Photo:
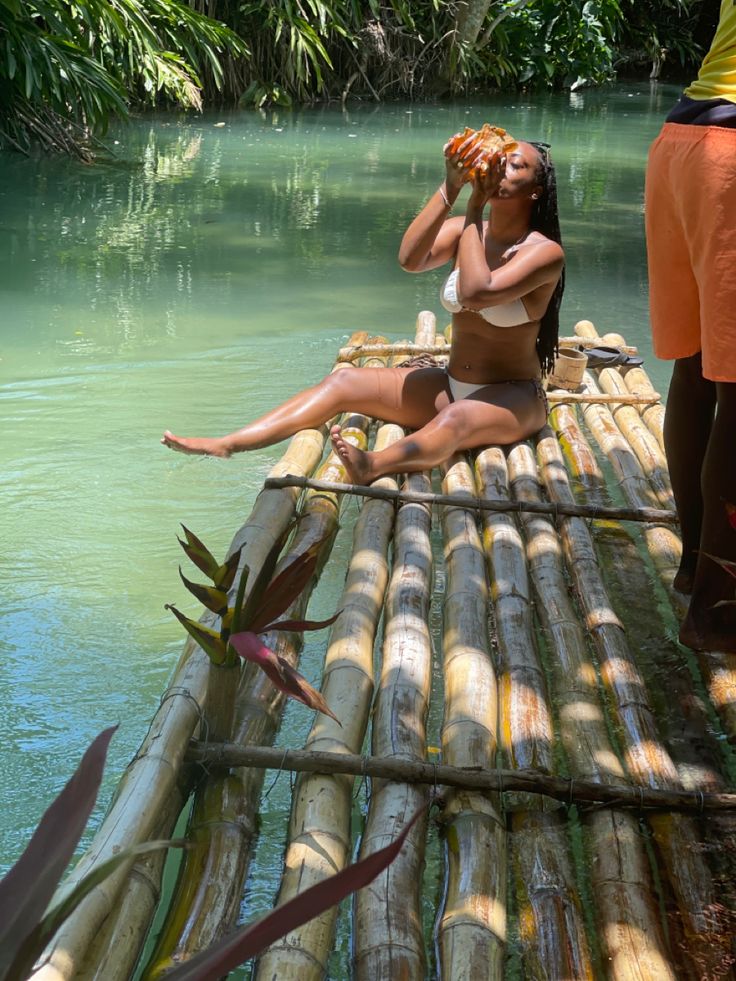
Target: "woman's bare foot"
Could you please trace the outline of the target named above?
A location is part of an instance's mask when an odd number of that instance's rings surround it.
[[[176,436],[167,430],[161,439],[161,443],[178,452],[195,455],[208,455],[227,458],[232,454],[224,438],[184,438]]]
[[[372,453],[361,450],[346,441],[342,436],[340,426],[336,425],[331,428],[330,435],[334,449],[340,458],[352,483],[364,485],[371,483],[377,476],[373,471],[371,464]]]

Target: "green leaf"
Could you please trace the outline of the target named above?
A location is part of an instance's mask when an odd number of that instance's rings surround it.
[[[209,578],[214,581],[219,570],[220,566],[199,538],[182,524],[183,529],[186,537],[186,542],[178,540],[183,549],[192,562]]]
[[[166,604],[165,608],[171,611],[214,664],[224,664],[227,659],[227,644],[223,641],[218,633],[196,621],[192,620],[181,613],[172,604]]]
[[[231,631],[241,629],[240,625],[242,616],[244,596],[246,587],[250,573],[250,569],[248,565],[244,565],[239,582],[234,606],[232,612],[232,619],[230,627]]]
[[[59,928],[93,889],[108,878],[119,866],[156,851],[171,848],[189,848],[190,843],[182,839],[158,840],[141,843],[121,851],[89,872],[78,884],[70,894],[48,912],[39,925],[40,953],[45,947]]]
[[[242,552],[243,546],[242,546],[227,558],[223,564],[219,566],[213,578],[215,586],[220,590],[229,591],[234,581]]]
[[[197,599],[208,609],[217,615],[222,617],[227,612],[228,604],[228,600],[227,593],[219,589],[212,587],[192,582],[185,577],[179,567],[180,577],[185,586],[193,596]]]

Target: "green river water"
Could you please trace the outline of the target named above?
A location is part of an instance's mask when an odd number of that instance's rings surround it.
[[[583,317],[641,347],[654,384],[665,392],[669,370],[652,358],[648,331],[642,207],[646,150],[679,90],[642,83],[554,96],[516,97],[439,106],[401,105],[314,109],[290,112],[149,116],[107,134],[115,160],[90,167],[62,159],[32,159],[0,153],[0,358],[2,602],[0,606],[0,870],[14,862],[44,808],[68,778],[89,740],[105,726],[119,721],[94,822],[98,824],[113,785],[144,736],[182,645],[182,631],[163,603],[197,613],[178,578],[177,527],[182,520],[222,555],[283,446],[224,461],[180,456],[158,445],[164,427],[183,434],[221,434],[330,371],[337,349],[355,328],[398,338],[412,335],[417,311],[429,308],[448,321],[437,299],[444,270],[417,277],[402,273],[395,260],[402,230],[443,176],[441,144],[464,125],[490,120],[521,137],[550,141],[557,166],[567,277],[561,332]],[[280,875],[282,838],[289,802],[289,777],[281,776],[264,802],[261,838],[248,881],[246,916],[271,906]],[[311,713],[291,703],[286,712],[278,744],[300,747],[310,728]],[[326,569],[311,612],[332,613],[345,566],[333,575]],[[325,633],[306,642],[301,668],[313,682],[319,678]],[[344,532],[335,546],[345,555],[350,546]],[[347,937],[341,936],[335,957],[346,956]]]

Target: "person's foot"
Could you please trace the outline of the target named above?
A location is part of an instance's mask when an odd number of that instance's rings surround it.
[[[335,451],[344,465],[351,482],[355,484],[367,485],[377,478],[372,469],[371,462],[372,453],[361,450],[346,441],[342,436],[340,426],[334,425],[329,433]]]
[[[231,455],[231,451],[227,445],[226,440],[222,438],[184,438],[176,436],[167,430],[161,439],[162,444],[178,452],[195,455],[208,455],[226,458]]]
[[[696,651],[715,651],[736,653],[736,605],[730,605],[694,614],[690,608],[680,628],[679,637],[680,643]]]

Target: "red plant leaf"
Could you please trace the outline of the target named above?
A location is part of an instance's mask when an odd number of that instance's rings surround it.
[[[183,549],[192,562],[209,578],[214,581],[220,566],[206,547],[197,536],[182,524],[183,529],[186,537],[186,543],[179,539],[178,540]]]
[[[118,726],[113,726],[100,733],[88,748],[74,774],[43,816],[24,852],[0,883],[0,977],[4,976],[27,936],[33,932],[44,913],[71,859],[94,806],[101,781],[109,743]]]
[[[736,530],[736,507],[733,503],[725,502],[725,506],[727,517],[728,522],[732,529]]]
[[[180,577],[185,586],[192,595],[208,609],[217,615],[222,617],[227,611],[228,605],[228,600],[227,593],[222,590],[213,587],[192,582],[185,577],[180,568],[179,571]]]
[[[701,553],[718,564],[730,575],[736,579],[736,562],[720,558],[706,552]]]
[[[166,981],[215,981],[247,960],[257,955],[269,945],[341,901],[350,894],[366,886],[385,870],[398,855],[412,827],[427,808],[422,807],[411,818],[394,842],[346,868],[340,872],[313,886],[252,924],[240,929],[166,974]]]
[[[229,641],[231,645],[242,658],[258,665],[266,674],[274,685],[288,697],[296,699],[311,708],[329,716],[342,725],[329,707],[321,693],[317,690],[283,658],[264,645],[258,636],[250,630],[231,635]]]
[[[298,632],[320,630],[334,623],[343,610],[341,610],[331,617],[321,621],[297,620],[290,620],[276,621],[265,626],[261,631],[261,633],[274,630],[288,630]]]
[[[247,629],[256,633],[262,632],[265,626],[280,616],[294,601],[299,596],[311,579],[318,561],[317,547],[313,546],[297,557],[270,582],[266,594],[249,621],[244,619],[243,624]]]
[[[271,581],[281,550],[291,530],[290,526],[274,543],[252,582],[247,600],[236,613],[236,622],[239,629],[250,628],[250,622],[257,613],[262,603],[265,592]]]

